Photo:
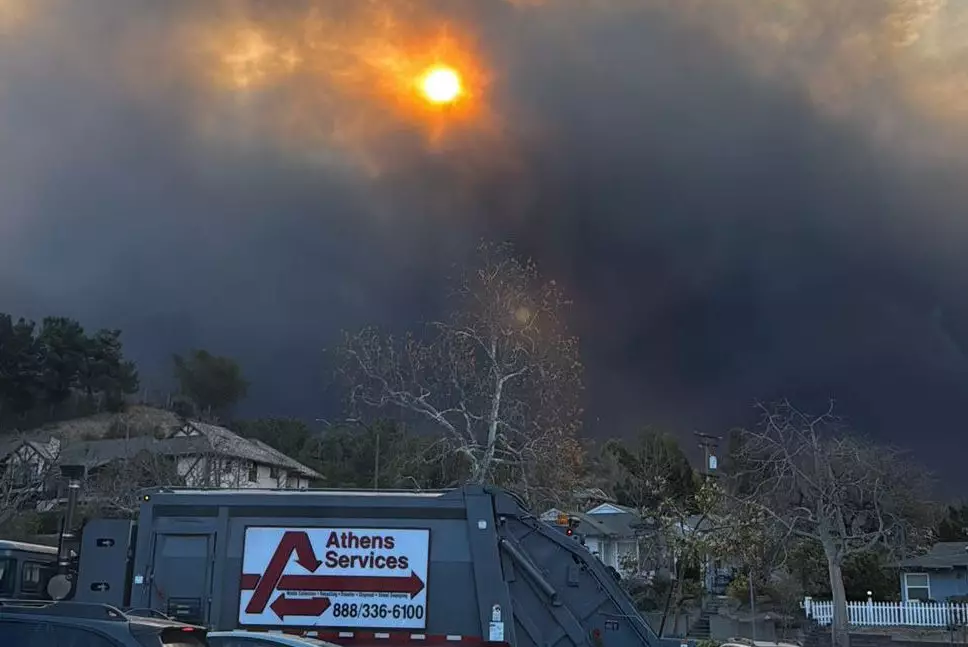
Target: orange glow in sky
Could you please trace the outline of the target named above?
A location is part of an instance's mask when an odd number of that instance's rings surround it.
[[[227,19],[192,25],[182,32],[179,50],[193,56],[191,66],[208,78],[237,118],[248,120],[247,131],[258,125],[285,134],[286,139],[301,145],[322,139],[374,159],[389,160],[392,156],[376,152],[402,137],[419,137],[431,149],[445,146],[472,130],[479,135],[497,136],[502,131],[488,91],[492,76],[476,45],[473,30],[428,11],[424,2],[363,0],[349,4],[320,2],[310,11],[266,11],[266,5],[238,5],[245,8]],[[213,114],[211,123],[225,122]]]
[[[435,104],[448,104],[457,100],[461,94],[462,86],[459,74],[452,68],[443,65],[433,67],[425,73],[421,79],[420,88],[427,100]]]

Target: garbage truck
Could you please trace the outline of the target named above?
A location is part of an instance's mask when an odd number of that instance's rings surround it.
[[[210,490],[159,487],[143,493],[138,519],[89,519],[80,536],[76,571],[60,595],[78,601],[160,613],[183,622],[208,626],[214,630],[242,629],[300,634],[343,645],[458,643],[462,646],[497,645],[523,647],[678,647],[683,641],[657,638],[613,575],[569,533],[531,515],[512,493],[488,486],[467,486],[457,489],[427,492],[354,490]]]

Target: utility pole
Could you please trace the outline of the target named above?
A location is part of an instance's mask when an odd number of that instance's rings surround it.
[[[705,478],[713,476],[715,471],[718,467],[718,458],[715,453],[718,448],[718,444],[722,437],[697,431],[693,431],[699,440],[699,445],[703,450],[703,464],[702,473]]]

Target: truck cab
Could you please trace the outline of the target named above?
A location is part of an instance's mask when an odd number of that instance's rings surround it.
[[[49,599],[47,592],[47,584],[56,571],[58,549],[50,546],[9,540],[0,540],[0,598],[31,600]]]

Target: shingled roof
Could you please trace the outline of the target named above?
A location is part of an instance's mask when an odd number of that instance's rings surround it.
[[[223,428],[215,427],[216,431],[208,428],[207,433],[196,435],[182,435],[161,439],[145,436],[133,437],[129,439],[112,439],[76,442],[65,445],[60,457],[61,463],[83,465],[89,469],[99,467],[117,460],[130,460],[143,452],[168,456],[186,456],[211,454],[252,461],[261,464],[284,468],[306,478],[318,480],[324,478],[319,473],[259,441],[245,439]]]
[[[180,456],[216,453],[220,455],[286,469],[308,479],[323,480],[322,475],[303,464],[258,440],[244,438],[223,427],[197,421],[185,421],[170,411],[137,405],[122,414],[105,414],[54,424],[41,429],[0,439],[0,460],[18,447],[28,444],[44,456],[51,437],[61,440],[58,462],[84,465],[89,468],[99,467],[116,460],[128,460],[143,452],[172,456]],[[114,425],[128,425],[134,432],[130,438],[103,438]]]
[[[900,561],[898,565],[903,568],[918,568],[932,570],[948,570],[958,567],[968,567],[968,542],[937,542],[926,554]]]

